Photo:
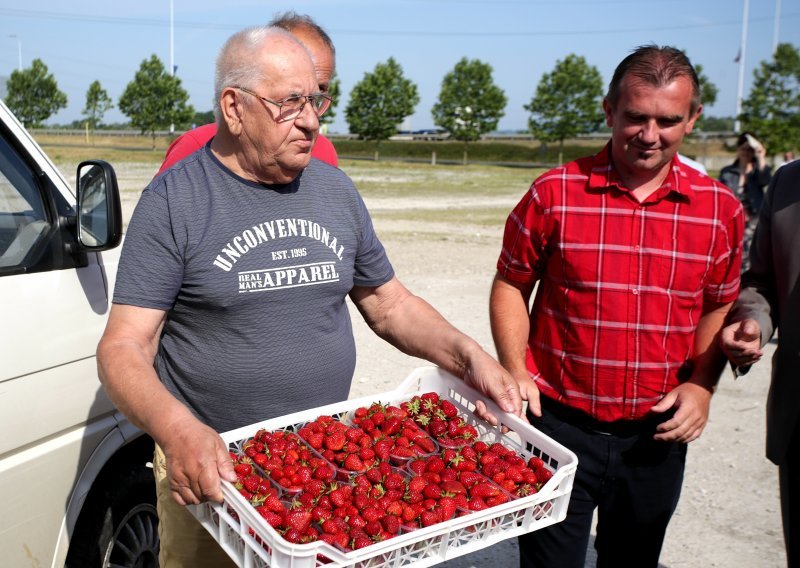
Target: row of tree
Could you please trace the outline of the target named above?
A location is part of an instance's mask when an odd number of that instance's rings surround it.
[[[571,54],[555,63],[553,70],[543,75],[530,102],[523,107],[530,112],[529,131],[542,143],[557,142],[562,148],[564,140],[597,131],[605,121],[600,105],[605,89],[600,72],[581,56]],[[772,60],[762,62],[754,72],[753,86],[739,117],[744,130],[755,131],[773,153],[800,149],[800,51],[790,43],[778,44]],[[494,84],[491,65],[464,57],[444,77],[438,101],[431,110],[434,123],[449,134],[451,139],[470,142],[495,129],[504,115],[507,99],[503,90]],[[419,99],[416,85],[404,76],[403,69],[392,57],[379,64],[354,86],[344,112],[351,133],[378,142],[394,135],[404,120],[413,113]],[[119,110],[128,117],[132,126],[155,139],[155,133],[172,125],[181,129],[188,127],[196,116],[180,79],[169,74],[156,54],[144,61],[118,100]],[[30,68],[12,72],[7,85],[7,104],[26,125],[38,126],[67,104],[67,96],[59,90],[55,79],[41,60],[35,59]],[[114,103],[98,80],[88,87],[84,112],[87,128],[96,129]],[[704,104],[713,105],[719,90],[708,79],[700,65],[696,65]],[[335,107],[340,91],[339,81],[334,78],[331,87]],[[333,108],[323,118],[329,124],[335,115]]]

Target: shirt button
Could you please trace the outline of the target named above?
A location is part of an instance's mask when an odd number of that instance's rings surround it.
[[[632,288],[632,293],[633,295],[637,295],[639,294],[639,290],[634,288],[633,290]]]
[[[635,245],[634,247],[634,251],[638,252],[640,250],[640,246],[639,245]]]

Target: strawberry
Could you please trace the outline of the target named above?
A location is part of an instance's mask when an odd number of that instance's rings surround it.
[[[393,534],[397,534],[400,530],[400,520],[399,516],[388,514],[381,519],[381,523],[384,529],[388,533]]]
[[[349,454],[345,459],[343,463],[343,468],[352,471],[363,471],[366,469],[363,460],[356,454]]]
[[[252,472],[252,466],[246,463],[235,463],[234,470],[238,477],[243,478],[249,476]]]
[[[475,497],[479,497],[485,499],[488,497],[493,497],[497,496],[500,492],[500,490],[497,486],[493,485],[488,482],[478,482],[471,490],[471,495]]]
[[[543,467],[535,472],[538,480],[542,485],[546,483],[552,478],[553,474],[549,469]]]
[[[456,503],[454,499],[450,497],[442,497],[439,501],[439,505],[441,520],[448,520],[452,518],[455,514],[457,507]]]
[[[458,410],[453,403],[448,400],[441,400],[439,404],[440,408],[447,419],[455,418],[458,414]]]
[[[297,508],[286,513],[285,518],[285,524],[290,528],[302,533],[310,526],[311,520],[311,513],[308,511],[303,509]]]
[[[446,493],[454,495],[459,494],[467,494],[467,488],[461,482],[457,481],[443,481],[440,485],[441,490]]]
[[[544,462],[541,458],[533,456],[528,461],[528,467],[533,470],[536,471],[540,469],[544,468]]]

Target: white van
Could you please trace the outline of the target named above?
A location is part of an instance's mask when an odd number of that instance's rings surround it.
[[[110,165],[101,161],[84,162],[77,167],[77,197],[54,165],[0,99],[0,371],[0,560],[3,566],[92,568],[102,566],[157,567],[158,539],[153,476],[148,464],[152,458],[153,442],[125,419],[107,398],[97,378],[95,350],[108,316],[122,235],[122,221],[116,177]]]

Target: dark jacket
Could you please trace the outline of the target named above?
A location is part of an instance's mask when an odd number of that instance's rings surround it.
[[[730,314],[730,321],[740,321],[748,318],[757,320],[762,330],[762,345],[767,343],[779,327],[778,345],[772,361],[772,378],[767,404],[767,458],[779,465],[786,460],[791,435],[800,417],[800,160],[784,166],[777,171],[765,196],[750,252],[750,268],[743,274],[741,293]]]
[[[739,188],[739,182],[740,170],[738,158],[734,163],[724,167],[721,171],[719,181],[731,189],[739,199],[750,216],[754,216],[758,215],[762,205],[764,197],[764,189],[769,183],[771,179],[771,167],[767,165],[762,169],[758,169],[754,163],[754,169],[746,176],[744,188]]]

